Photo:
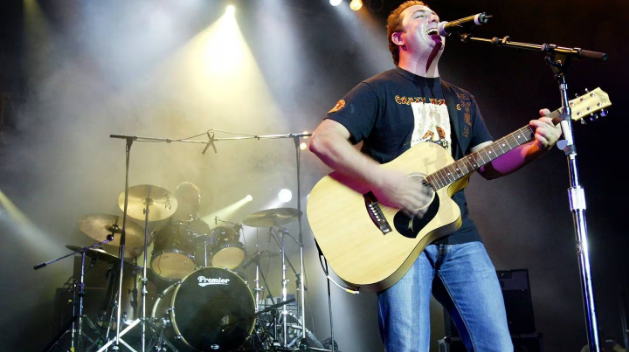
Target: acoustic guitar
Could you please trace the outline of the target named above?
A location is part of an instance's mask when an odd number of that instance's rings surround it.
[[[456,231],[462,224],[459,206],[451,199],[452,195],[466,186],[473,171],[534,138],[533,130],[527,125],[479,150],[456,161],[443,147],[433,143],[419,143],[382,167],[403,171],[416,182],[423,182],[431,192],[431,200],[423,217],[409,217],[400,210],[382,205],[366,185],[358,183],[336,172],[332,172],[317,182],[310,193],[307,203],[307,217],[318,246],[333,270],[349,287],[369,292],[380,291],[391,286],[405,274],[426,246],[435,240]],[[570,101],[573,120],[578,121],[596,113],[611,105],[608,95],[599,88]],[[558,118],[564,109],[559,109],[551,113],[550,118]]]

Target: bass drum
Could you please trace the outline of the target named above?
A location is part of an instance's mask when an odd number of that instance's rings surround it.
[[[186,277],[181,281],[170,286],[159,295],[152,308],[151,317],[153,321],[170,321],[164,332],[168,340],[183,350],[208,352],[219,351],[234,351],[242,347],[252,333],[255,322],[255,303],[251,292],[243,280],[235,273],[227,269],[208,267],[199,269]]]

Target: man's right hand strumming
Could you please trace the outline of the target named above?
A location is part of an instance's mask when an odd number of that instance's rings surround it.
[[[400,209],[409,216],[415,216],[422,217],[425,213],[431,198],[432,191],[416,178],[412,178],[404,173],[398,171],[381,168],[382,169],[378,176],[378,181],[373,186],[372,191],[381,204],[386,206]]]
[[[336,121],[324,120],[314,132],[310,142],[310,150],[322,160],[328,166],[361,182],[371,185],[370,189],[381,203],[386,206],[401,209],[409,216],[422,216],[426,213],[424,207],[429,202],[432,192],[420,182],[401,172],[384,168],[374,160],[360,152],[349,143],[350,133],[345,127]]]

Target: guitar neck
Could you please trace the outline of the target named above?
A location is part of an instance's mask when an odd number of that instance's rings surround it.
[[[528,124],[512,133],[475,152],[470,154],[447,166],[427,176],[426,179],[435,190],[443,188],[464,177],[495,159],[501,156],[523,144],[528,142],[534,138],[534,131]],[[548,117],[553,118],[560,116],[562,108],[552,112]]]

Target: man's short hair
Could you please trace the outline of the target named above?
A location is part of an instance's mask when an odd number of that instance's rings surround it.
[[[403,18],[399,15],[406,9],[412,6],[418,5],[423,6],[427,6],[424,2],[420,1],[413,1],[407,1],[403,3],[394,10],[391,13],[388,17],[387,22],[387,33],[389,49],[392,55],[393,60],[395,65],[398,65],[399,61],[399,46],[394,43],[391,38],[393,33],[398,32],[403,30],[402,22]]]

